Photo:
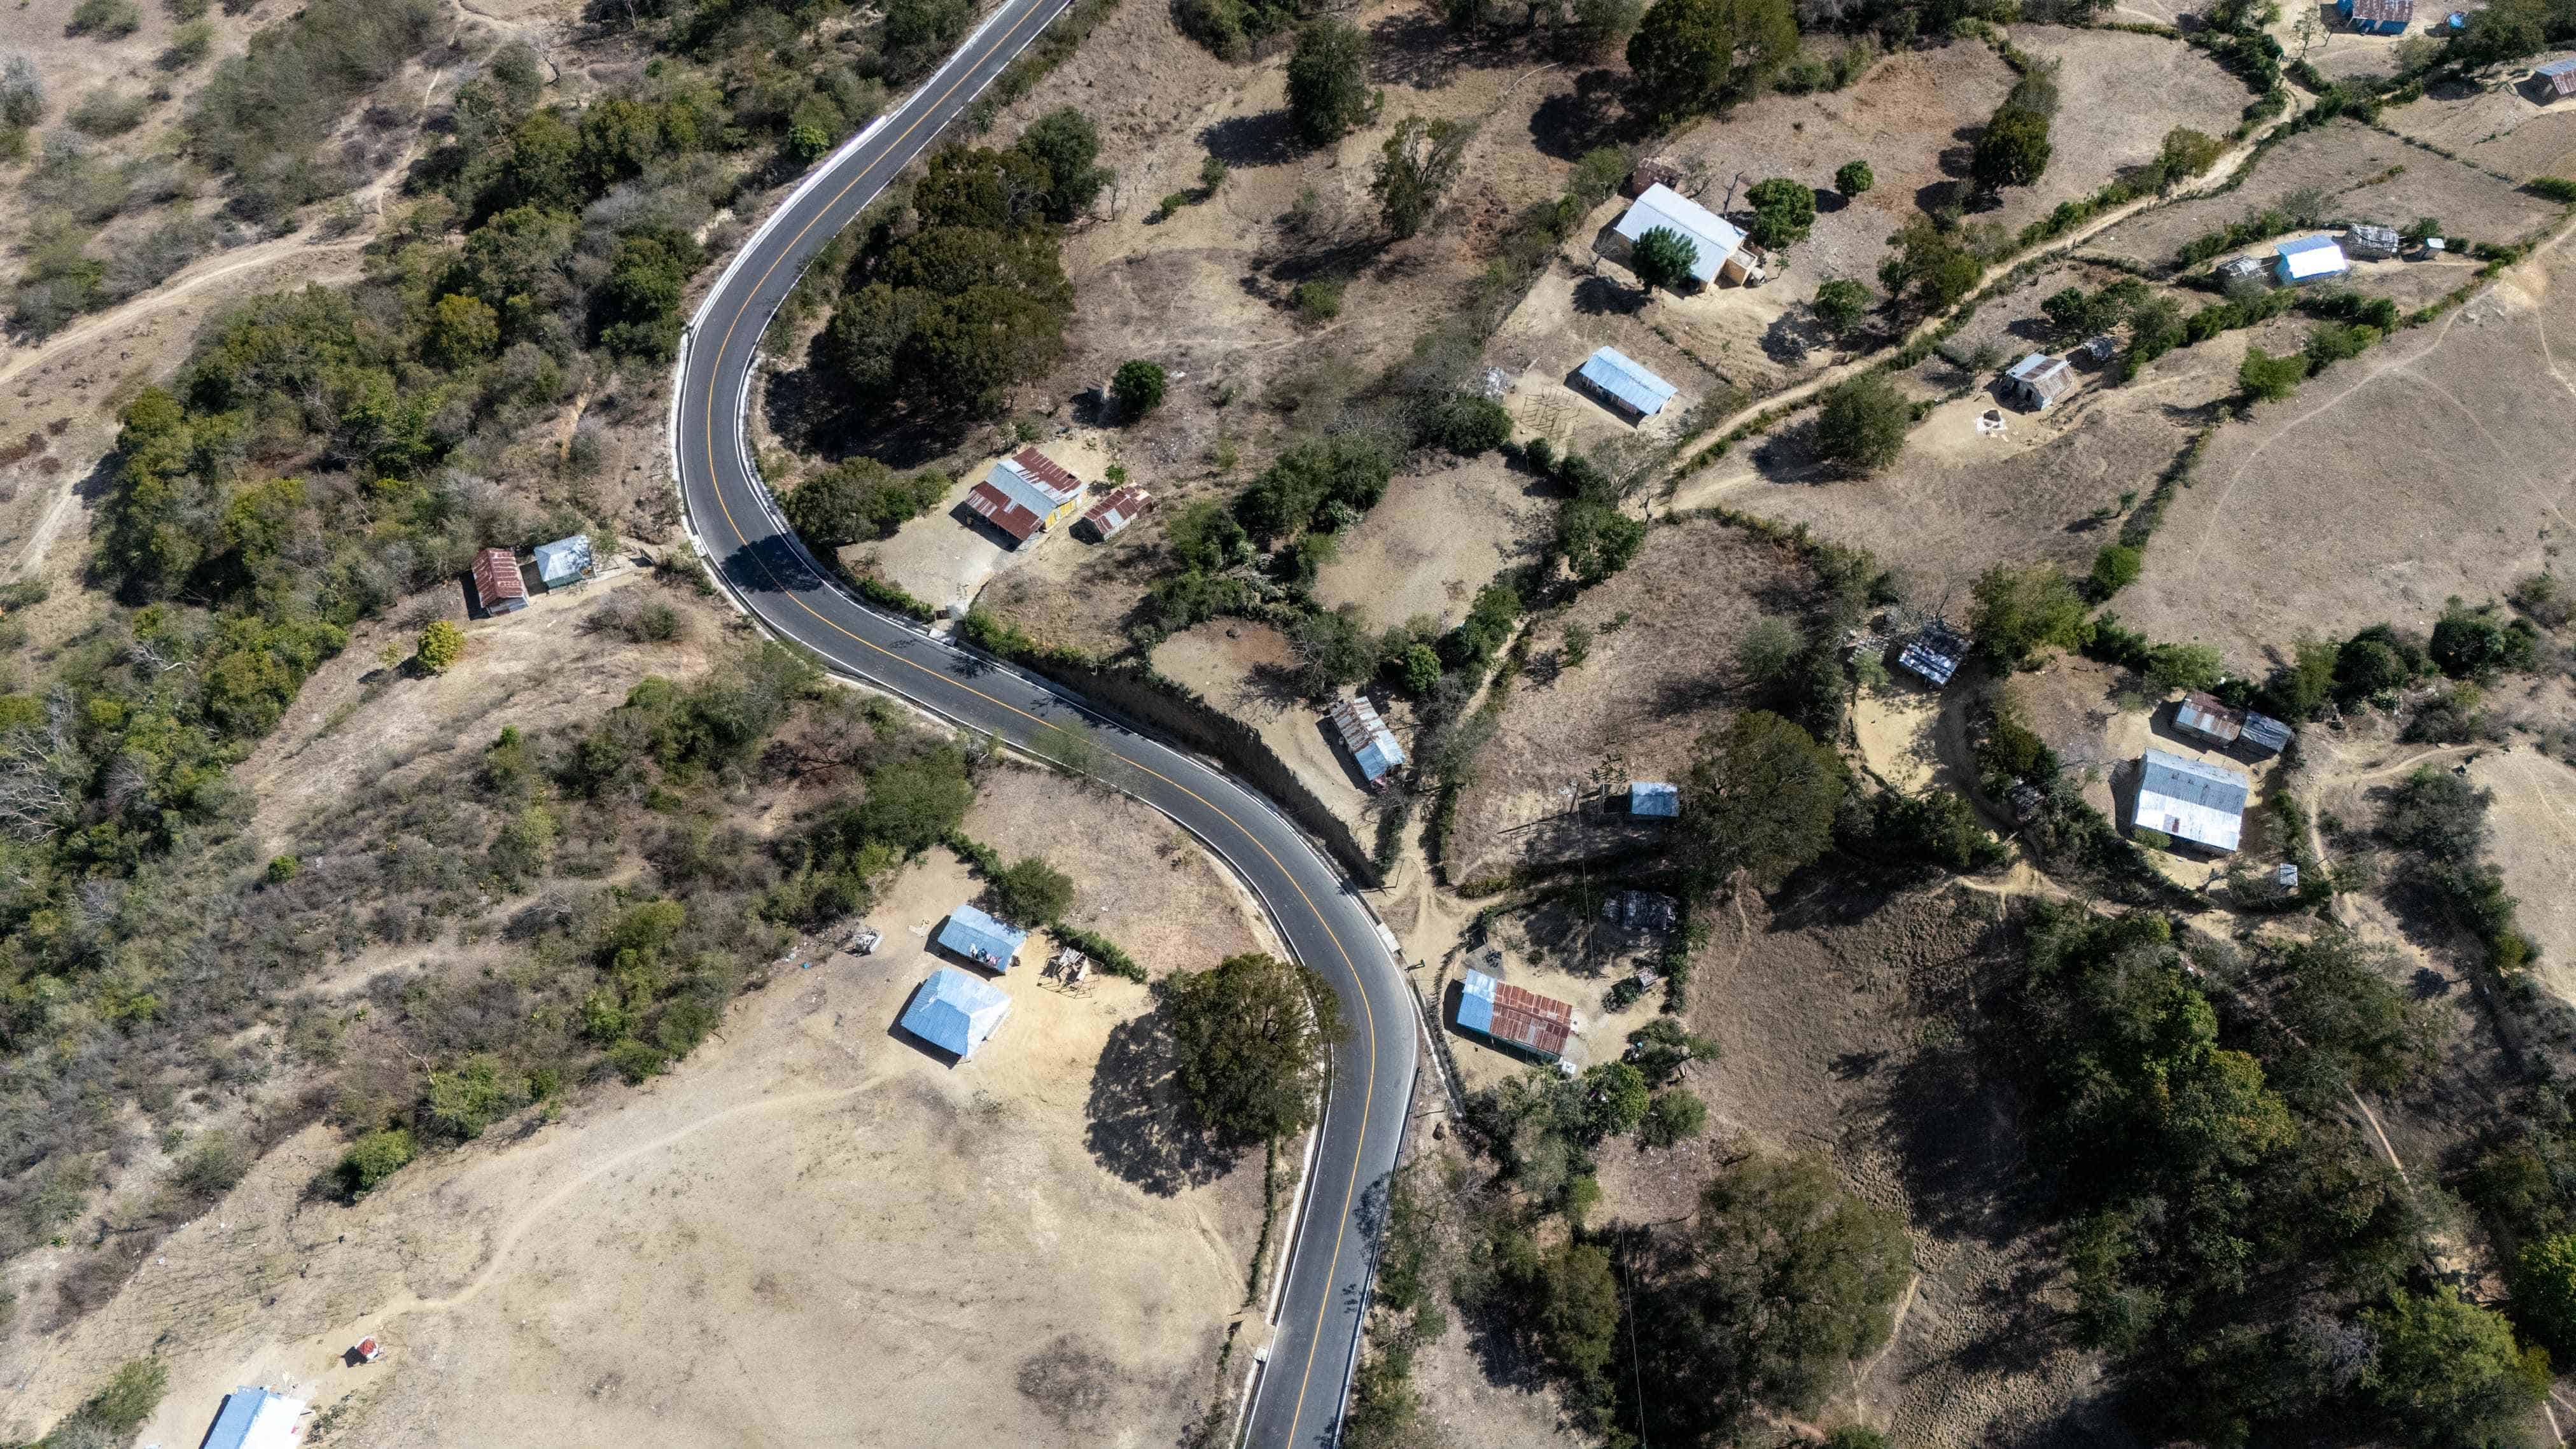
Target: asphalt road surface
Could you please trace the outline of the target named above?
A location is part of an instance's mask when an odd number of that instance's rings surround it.
[[[1334,1057],[1331,1087],[1303,1216],[1295,1227],[1281,1316],[1251,1409],[1247,1443],[1280,1448],[1331,1443],[1341,1420],[1389,1174],[1395,1165],[1418,1057],[1415,999],[1351,883],[1264,798],[1220,771],[1096,711],[1064,691],[862,604],[829,578],[787,528],[745,458],[743,412],[763,330],[807,263],[1063,9],[1067,0],[1007,0],[915,95],[824,161],[746,243],[692,319],[677,370],[671,423],[684,510],[693,538],[728,590],[772,631],[814,650],[834,667],[957,723],[1045,755],[1087,754],[1093,775],[1167,813],[1228,862],[1262,899],[1288,948],[1333,984],[1348,1033]]]

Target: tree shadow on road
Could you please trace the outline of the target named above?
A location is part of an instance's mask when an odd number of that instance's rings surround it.
[[[1165,1197],[1216,1181],[1234,1166],[1234,1159],[1189,1120],[1174,1078],[1175,1052],[1160,1010],[1113,1027],[1096,1067],[1086,1106],[1086,1147],[1105,1170],[1148,1193]]]

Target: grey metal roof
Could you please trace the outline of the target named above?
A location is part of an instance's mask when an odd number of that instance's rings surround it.
[[[591,543],[587,535],[575,535],[536,547],[534,555],[540,579],[550,585],[577,577],[592,567],[594,562]]]
[[[2294,733],[2290,726],[2281,721],[2255,711],[2246,711],[2243,718],[2242,739],[2274,752],[2286,750],[2293,741]]]
[[[1938,687],[1950,682],[1968,652],[1971,641],[1944,623],[1936,621],[1922,629],[1900,652],[1898,663]]]
[[[1335,702],[1328,714],[1346,749],[1350,753],[1365,779],[1374,784],[1405,763],[1405,753],[1370,701],[1364,697],[1356,696]]]
[[[1705,283],[1714,278],[1722,264],[1744,244],[1744,234],[1728,222],[1659,182],[1642,193],[1612,229],[1633,244],[1651,229],[1669,229],[1689,239],[1697,250],[1689,270],[1696,280]]]
[[[2250,788],[2249,779],[2223,767],[2152,748],[2144,752],[2134,824],[2215,849],[2236,850]]]
[[[1679,815],[1679,800],[1677,786],[1669,782],[1631,781],[1628,788],[1630,814],[1637,816],[1672,818]]]
[[[1579,375],[1589,383],[1614,397],[1642,415],[1655,415],[1677,393],[1675,387],[1616,349],[1605,346],[1596,351],[1579,369]]]

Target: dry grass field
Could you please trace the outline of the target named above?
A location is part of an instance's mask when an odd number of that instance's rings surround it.
[[[1332,609],[1354,604],[1371,629],[1385,629],[1426,614],[1447,627],[1461,620],[1478,589],[1528,553],[1533,541],[1545,537],[1552,527],[1555,502],[1533,475],[1511,468],[1496,454],[1394,479],[1384,500],[1357,526],[1342,532],[1336,557],[1321,570],[1315,592],[1318,602]]]
[[[2536,89],[2524,76],[2523,67],[2514,67],[2499,84],[2440,88],[2409,105],[2383,112],[2382,123],[2404,135],[2450,151],[2479,166],[2524,180],[2539,176],[2576,177],[2576,106],[2562,100],[2545,106],[2535,99]],[[2532,65],[2563,57],[2567,52],[2545,52],[2531,58]]]
[[[1222,711],[1258,730],[1265,742],[1332,811],[1368,840],[1373,801],[1319,710],[1302,698],[1288,676],[1296,658],[1290,641],[1276,629],[1247,622],[1219,620],[1175,634],[1156,647],[1151,660],[1156,670],[1191,688]],[[1401,742],[1411,737],[1403,709],[1393,708],[1386,718]]]
[[[2331,637],[2382,620],[2426,628],[2452,594],[2481,601],[2542,568],[2575,527],[2576,481],[2561,447],[2576,377],[2576,276],[2563,241],[2511,270],[2471,303],[2306,382],[2296,394],[2219,433],[2193,487],[2179,494],[2148,553],[2145,576],[2119,601],[2122,615],[2155,638],[2216,643],[2239,667],[2254,668],[2300,636]]]
[[[1448,866],[1452,880],[1472,879],[1507,869],[1516,862],[1576,858],[1635,845],[1627,831],[1573,812],[1591,770],[1617,762],[1638,778],[1678,779],[1693,741],[1742,684],[1732,658],[1737,640],[1764,614],[1796,617],[1806,607],[1809,577],[1792,555],[1722,524],[1697,520],[1654,529],[1631,568],[1581,596],[1564,617],[1597,631],[1588,661],[1549,679],[1537,670],[1514,682],[1497,731],[1478,758],[1471,783],[1460,798]],[[1553,646],[1554,622],[1537,643]]]
[[[800,950],[735,1006],[721,1035],[648,1090],[611,1089],[575,1103],[559,1121],[514,1121],[452,1156],[417,1165],[353,1208],[303,1196],[340,1144],[318,1128],[289,1141],[221,1205],[171,1239],[118,1299],[26,1366],[0,1430],[23,1433],[88,1391],[96,1365],[156,1350],[172,1368],[172,1391],[144,1438],[193,1444],[224,1391],[240,1381],[287,1385],[330,1412],[346,1442],[388,1446],[608,1445],[638,1442],[1170,1442],[1219,1390],[1216,1362],[1244,1288],[1261,1210],[1258,1168],[1229,1170],[1173,1149],[1166,1060],[1145,989],[1107,977],[1064,992],[1027,965],[1004,980],[1012,1015],[975,1060],[951,1068],[892,1029],[931,958],[924,934],[975,885],[945,853],[933,853],[871,912],[888,943],[866,960]],[[1026,770],[997,775],[965,828],[1007,854],[1044,849],[1077,880],[1079,914],[1159,972],[1274,946],[1230,878],[1151,811]],[[373,1368],[346,1368],[338,1355],[363,1333],[380,1334],[391,1356]]]
[[[2062,202],[2086,196],[2127,170],[2154,162],[2167,132],[2179,125],[2223,139],[2235,126],[2252,94],[2204,53],[2177,41],[2118,31],[2020,25],[2011,31],[2012,42],[2038,59],[2060,62],[2061,105],[2052,127],[2055,160],[2036,186],[2007,190],[1999,210],[1974,219],[1999,221],[2015,232],[2046,215]]]

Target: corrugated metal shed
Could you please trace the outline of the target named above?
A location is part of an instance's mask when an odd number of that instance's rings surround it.
[[[487,614],[502,614],[526,608],[530,600],[513,551],[501,548],[487,548],[478,553],[473,571],[478,598]]]
[[[2349,255],[2372,259],[2383,259],[2396,256],[2401,246],[2401,238],[2394,228],[2372,224],[2358,223],[2347,228],[2345,245]]]
[[[1458,1014],[1458,1026],[1507,1047],[1515,1048],[1550,1061],[1562,1056],[1575,1022],[1571,1005],[1513,986],[1471,969],[1467,971]]]
[[[1670,933],[1679,918],[1679,902],[1670,896],[1641,890],[1628,890],[1615,894],[1604,902],[1604,920],[1626,930],[1661,934]]]
[[[1391,773],[1405,763],[1407,756],[1368,698],[1355,696],[1336,701],[1327,715],[1345,747],[1371,788],[1381,787]]]
[[[2241,838],[2242,816],[2250,790],[2250,780],[2231,769],[2149,748],[2143,758],[2134,825],[2220,851],[2235,851]]]
[[[2576,95],[2576,56],[2537,66],[2533,74],[2557,96]]]
[[[2006,391],[2037,408],[2044,410],[2076,387],[2078,380],[2069,361],[2042,353],[2033,353],[2024,357],[2006,372]]]
[[[2349,263],[2340,246],[2331,237],[2317,236],[2279,244],[2276,249],[2279,273],[2284,281],[2298,282],[2349,272]]]
[[[997,987],[955,967],[943,966],[921,984],[899,1022],[903,1030],[964,1060],[996,1030],[1011,1006],[1007,995]]]
[[[971,904],[960,904],[944,921],[936,938],[936,945],[968,960],[998,971],[1007,971],[1014,962],[1015,954],[1029,933],[998,920]]]
[[[1628,788],[1629,813],[1633,816],[1656,818],[1677,818],[1680,811],[1678,787],[1672,783],[1651,781],[1630,781]]]
[[[587,535],[575,535],[536,547],[533,553],[541,584],[550,589],[574,583],[587,576],[595,563],[591,543]]]
[[[1579,376],[1592,387],[1641,417],[1657,414],[1677,392],[1673,386],[1616,349],[1605,346],[1596,351],[1579,369]]]
[[[2187,694],[2177,709],[2176,720],[2178,727],[2221,744],[2234,744],[2243,732],[2243,719],[2239,712],[2226,706],[2211,695],[2196,691]]]
[[[1716,277],[1721,266],[1743,246],[1744,234],[1732,224],[1660,183],[1648,187],[1614,226],[1613,231],[1633,245],[1649,231],[1660,228],[1675,231],[1691,241],[1697,251],[1689,270],[1694,279],[1704,284]]]
[[[1927,625],[1900,651],[1898,664],[1937,686],[1945,686],[1951,681],[1970,648],[1970,640],[1938,620]]]
[[[2283,722],[2258,712],[2246,711],[2243,717],[2242,740],[2274,753],[2285,751],[2295,738],[2291,727]]]
[[[2411,23],[2414,11],[2414,0],[2350,0],[2348,15],[2355,24],[2382,27],[2402,28]]]
[[[227,1397],[202,1445],[202,1449],[291,1449],[295,1442],[299,1422],[307,1407],[306,1402],[253,1386],[239,1386]]]
[[[1097,538],[1104,541],[1114,536],[1142,515],[1151,496],[1141,487],[1127,486],[1114,491],[1085,514],[1083,521]]]
[[[1005,492],[988,480],[976,484],[968,493],[964,501],[968,508],[1019,543],[1024,543],[1041,530],[1044,520],[1043,515],[1032,511],[1015,501]]]

